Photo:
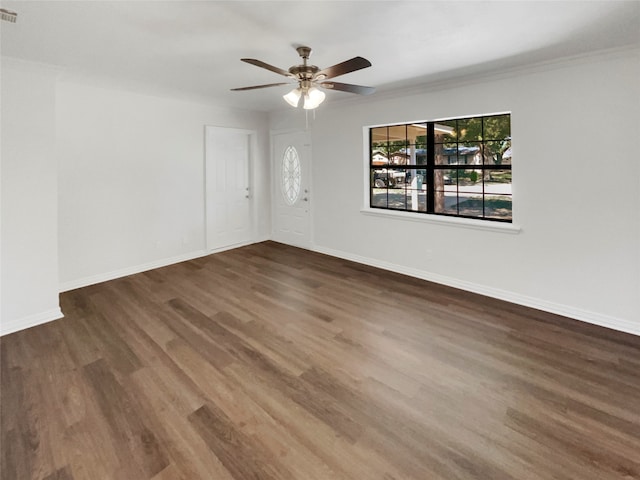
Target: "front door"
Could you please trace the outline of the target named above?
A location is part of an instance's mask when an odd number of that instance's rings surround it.
[[[272,134],[273,170],[274,174],[273,191],[273,240],[304,248],[311,248],[311,236],[310,213],[311,202],[310,179],[311,147],[310,135],[306,132],[296,132],[292,133]]]

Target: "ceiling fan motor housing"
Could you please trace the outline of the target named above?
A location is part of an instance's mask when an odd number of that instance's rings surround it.
[[[297,65],[289,68],[289,72],[298,79],[303,80],[308,79],[308,80],[312,79],[315,75],[320,69],[314,65]]]
[[[305,46],[300,46],[295,49],[303,60],[303,64],[301,65],[293,66],[287,71],[300,81],[309,80],[316,80],[315,76],[318,71],[320,71],[319,67],[312,65],[308,65],[307,62],[312,52],[312,48]],[[323,78],[325,76],[320,76]]]

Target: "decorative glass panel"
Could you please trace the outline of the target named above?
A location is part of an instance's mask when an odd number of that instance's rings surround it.
[[[281,178],[281,183],[283,198],[288,205],[294,205],[300,196],[301,182],[301,166],[299,156],[297,150],[292,146],[288,146],[285,150],[282,161]]]

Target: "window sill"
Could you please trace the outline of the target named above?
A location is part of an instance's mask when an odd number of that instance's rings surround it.
[[[481,230],[514,234],[520,233],[521,227],[512,223],[506,223],[472,219],[415,213],[404,211],[397,211],[369,208],[365,207],[359,211],[365,215],[390,218],[401,220],[405,220],[443,225]]]

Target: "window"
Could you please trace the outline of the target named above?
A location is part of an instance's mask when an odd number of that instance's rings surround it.
[[[282,176],[281,181],[282,192],[285,202],[289,205],[294,205],[300,196],[301,178],[301,165],[297,150],[292,146],[288,146],[283,155],[281,171]]]
[[[370,128],[370,207],[376,208],[508,222],[512,222],[511,152],[510,113],[494,115],[392,125]]]

